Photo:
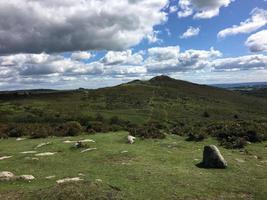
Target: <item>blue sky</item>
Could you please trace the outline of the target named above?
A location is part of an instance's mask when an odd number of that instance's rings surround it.
[[[69,89],[81,87],[94,88],[114,85],[136,79],[146,79],[163,74],[176,78],[203,84],[267,81],[267,1],[262,0],[135,0],[57,0],[36,1],[20,0],[1,0],[0,5],[0,18],[5,19],[0,21],[0,90],[6,90],[40,88],[48,88]]]

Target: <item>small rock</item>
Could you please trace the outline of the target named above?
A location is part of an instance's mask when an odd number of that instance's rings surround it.
[[[86,175],[82,173],[78,173],[78,176],[84,176]]]
[[[237,158],[235,160],[240,163],[244,163],[245,161],[245,160]]]
[[[60,183],[71,182],[75,182],[84,180],[79,177],[76,177],[72,178],[66,178],[55,181],[60,184]]]
[[[43,152],[45,153],[40,153],[34,155],[36,156],[50,156],[56,154],[56,152]]]
[[[16,141],[21,141],[26,140],[26,138],[17,138]]]
[[[8,181],[16,177],[15,176],[12,172],[7,171],[3,171],[1,172],[0,173],[0,181]]]
[[[30,181],[35,179],[36,178],[32,175],[20,175],[18,178],[23,180]]]
[[[14,156],[2,156],[1,158],[0,156],[0,160],[3,160],[8,159]]]
[[[127,140],[129,144],[133,144],[134,143],[136,138],[134,136],[128,135],[127,138]]]
[[[89,151],[96,150],[98,148],[88,148],[86,149],[81,151],[81,153],[83,153]]]
[[[45,143],[41,143],[36,146],[35,149],[37,149],[47,145],[51,144],[51,142],[47,142]]]
[[[103,182],[103,180],[101,179],[97,179],[94,181],[99,182]]]
[[[57,176],[54,175],[45,177],[47,179],[52,179],[56,177]]]
[[[122,155],[124,153],[128,153],[128,151],[124,150],[126,151],[121,151]]]
[[[201,164],[204,168],[225,168],[227,167],[227,163],[216,146],[214,145],[208,145],[210,146],[205,146],[204,149],[203,156],[203,160]]]
[[[34,154],[38,152],[36,151],[26,151],[22,152],[19,153],[23,154]]]

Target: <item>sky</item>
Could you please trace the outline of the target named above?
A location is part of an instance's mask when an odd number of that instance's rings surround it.
[[[115,85],[137,79],[145,80],[160,75],[167,75],[174,78],[202,84],[234,83],[249,82],[267,82],[267,0],[261,0],[56,0],[0,0],[0,90],[35,89],[41,88],[56,89],[97,88]]]

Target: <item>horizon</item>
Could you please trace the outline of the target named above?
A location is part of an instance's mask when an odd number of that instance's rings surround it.
[[[216,0],[212,1],[190,0],[156,0],[152,2],[148,0],[133,1],[127,0],[104,0],[100,1],[92,0],[75,1],[71,0],[50,1],[4,0],[0,2],[0,17],[7,20],[0,21],[0,91],[40,89],[41,88],[66,90],[78,88],[84,88],[93,89],[114,86],[137,79],[148,79],[160,75],[167,75],[176,79],[207,85],[251,83],[267,81],[267,0]]]
[[[161,76],[165,76],[167,75],[159,75],[148,79],[135,79],[130,81],[124,82],[118,84],[100,87],[94,88],[83,87],[75,88],[64,89],[58,88],[29,88],[9,90],[0,90],[0,92],[14,92],[19,91],[44,90],[64,91],[70,91],[77,90],[81,89],[92,90],[102,89],[110,87],[115,87],[120,85],[129,83],[133,81],[148,81],[152,79],[153,78]],[[224,89],[233,88],[229,86],[240,85],[239,86],[240,86],[252,84],[255,86],[262,85],[267,85],[267,82],[248,82],[230,83],[223,83],[207,84],[203,84],[187,81],[188,80],[174,79],[176,80],[183,81],[200,85],[204,85],[221,88]],[[171,78],[173,77],[168,76],[166,76]]]

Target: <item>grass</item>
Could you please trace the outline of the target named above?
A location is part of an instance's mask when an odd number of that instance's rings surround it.
[[[185,138],[172,135],[168,135],[166,139],[160,140],[137,140],[135,144],[131,145],[125,143],[126,131],[106,134],[86,135],[70,138],[53,138],[18,141],[12,139],[0,140],[0,156],[5,155],[14,155],[9,159],[0,161],[0,171],[10,171],[16,174],[31,174],[35,176],[36,180],[29,182],[18,181],[10,182],[0,182],[0,196],[3,200],[11,195],[15,200],[15,197],[21,198],[20,193],[25,195],[34,199],[40,199],[38,195],[48,193],[58,195],[60,188],[55,184],[56,180],[66,177],[77,177],[80,172],[85,175],[80,177],[92,183],[97,183],[96,179],[101,179],[103,184],[115,189],[119,192],[123,199],[128,199],[132,200],[139,199],[246,199],[266,199],[267,193],[267,159],[266,142],[246,146],[247,153],[240,152],[239,150],[228,150],[221,147],[220,149],[223,155],[228,162],[229,166],[226,170],[216,169],[202,169],[195,166],[202,158],[202,152],[204,145],[218,143],[210,138],[201,142],[186,142]],[[80,154],[80,150],[71,150],[71,144],[64,144],[63,141],[68,139],[75,140],[86,138],[94,139],[97,143],[89,143],[89,147],[96,147],[96,150]],[[30,156],[18,153],[20,152],[33,150],[35,146],[43,142],[52,142],[52,144],[39,148],[38,152],[59,152],[53,156],[41,157],[37,160],[30,160],[25,158]],[[82,193],[87,191],[81,190],[73,186],[67,186]],[[55,175],[55,179],[49,180],[44,177]],[[106,192],[106,189],[98,189],[97,192]],[[240,163],[235,159],[242,159],[246,162]],[[253,158],[256,154],[260,159]],[[123,154],[122,151],[128,151]]]

